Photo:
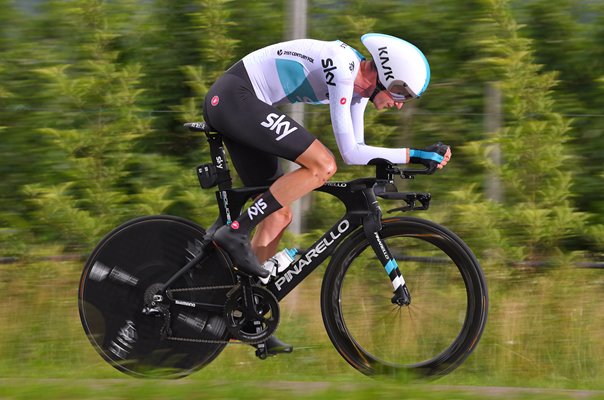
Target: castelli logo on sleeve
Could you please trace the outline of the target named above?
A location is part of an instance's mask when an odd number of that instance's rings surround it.
[[[238,230],[240,226],[238,221],[233,221],[230,226],[232,228],[230,229]]]
[[[340,100],[340,104],[343,105],[345,105],[347,101],[346,97],[342,97]]]
[[[218,96],[213,96],[211,100],[211,104],[212,106],[216,106],[218,105],[220,100]]]

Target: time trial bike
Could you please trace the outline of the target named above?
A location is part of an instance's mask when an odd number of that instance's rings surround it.
[[[374,160],[375,176],[344,182],[329,182],[316,190],[337,198],[346,208],[345,214],[312,245],[302,252],[266,284],[239,271],[229,256],[212,242],[212,234],[221,226],[234,220],[249,200],[266,191],[267,187],[233,188],[221,134],[214,132],[206,123],[188,123],[188,129],[206,133],[213,162],[197,167],[201,188],[218,187],[216,195],[220,216],[207,231],[190,220],[168,215],[148,216],[128,221],[107,234],[93,250],[84,266],[79,289],[79,311],[83,327],[91,343],[104,360],[122,372],[138,377],[171,378],[183,377],[210,364],[230,342],[255,345],[260,359],[266,356],[265,341],[276,331],[280,318],[279,301],[283,299],[327,258],[331,257],[323,277],[320,303],[324,326],[335,348],[350,365],[366,375],[396,375],[402,372],[413,372],[423,376],[445,375],[460,365],[475,348],[487,322],[488,296],[484,274],[474,254],[458,236],[439,224],[420,218],[401,216],[384,217],[377,199],[402,202],[388,213],[429,209],[430,193],[397,192],[395,178],[410,179],[417,175],[433,173],[436,168],[421,170],[404,170],[383,160]]]

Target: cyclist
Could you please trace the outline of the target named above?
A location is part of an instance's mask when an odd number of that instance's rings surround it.
[[[341,41],[295,40],[276,44],[254,51],[235,64],[211,86],[206,96],[203,110],[206,122],[222,134],[235,168],[246,186],[270,185],[269,190],[262,194],[232,223],[217,230],[213,239],[217,245],[228,252],[239,270],[248,274],[265,278],[269,276],[269,272],[261,268],[260,263],[274,254],[282,234],[291,221],[290,204],[325,183],[336,171],[336,162],[332,153],[311,133],[274,106],[291,103],[329,104],[333,130],[338,148],[345,164],[366,165],[373,159],[382,158],[396,164],[412,162],[442,168],[451,158],[451,150],[437,151],[435,145],[423,150],[408,148],[386,148],[370,146],[364,143],[363,113],[370,100],[378,110],[394,107],[401,109],[404,103],[419,97],[427,88],[430,77],[429,65],[423,53],[409,42],[385,34],[367,33],[360,38],[372,57],[372,61],[367,60],[357,51]],[[273,336],[267,344],[269,354],[292,351],[292,347],[281,342]],[[295,162],[301,167],[284,175],[280,167],[279,157]],[[256,233],[250,243],[249,234],[256,227]]]

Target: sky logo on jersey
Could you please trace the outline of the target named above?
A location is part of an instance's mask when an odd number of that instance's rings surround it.
[[[296,126],[292,127],[290,125],[290,121],[283,121],[285,117],[285,114],[280,115],[275,113],[271,113],[267,115],[265,122],[261,122],[261,126],[269,128],[269,130],[274,131],[278,136],[275,141],[279,141],[298,129]]]
[[[336,70],[338,66],[334,66],[333,60],[330,58],[321,61],[323,69],[323,71],[325,74],[325,78],[327,85],[336,86],[336,85],[333,81],[335,77],[334,73],[330,71],[332,71]]]

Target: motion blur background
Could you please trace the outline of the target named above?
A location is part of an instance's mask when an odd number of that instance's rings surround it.
[[[474,249],[486,272],[491,295],[491,310],[484,338],[471,358],[443,383],[604,389],[604,258],[604,11],[604,2],[593,0],[384,0],[362,1],[308,0],[307,37],[325,40],[340,39],[368,56],[359,39],[364,32],[380,32],[407,39],[424,51],[432,67],[431,84],[422,99],[405,105],[402,112],[366,110],[366,140],[369,145],[424,147],[440,140],[453,146],[453,160],[442,172],[399,185],[407,190],[432,192],[432,210],[417,215],[440,222],[458,233]],[[194,166],[210,159],[202,136],[183,130],[182,122],[202,119],[201,104],[208,87],[229,66],[250,51],[288,38],[290,16],[287,1],[118,0],[20,1],[0,0],[0,290],[0,378],[80,378],[121,377],[93,351],[81,328],[77,310],[78,279],[86,256],[108,230],[134,216],[163,213],[186,217],[206,227],[217,217],[213,191],[199,190]],[[280,337],[300,348],[286,360],[256,361],[248,347],[232,345],[217,362],[189,379],[209,379],[226,374],[256,377],[269,375],[280,379],[365,380],[336,354],[323,331],[319,307],[320,270],[284,303]],[[326,197],[306,197],[298,229],[287,234],[284,244],[304,246],[344,211]],[[301,115],[305,125],[335,152],[328,107],[306,106]],[[370,169],[339,164],[338,181],[373,173]]]

